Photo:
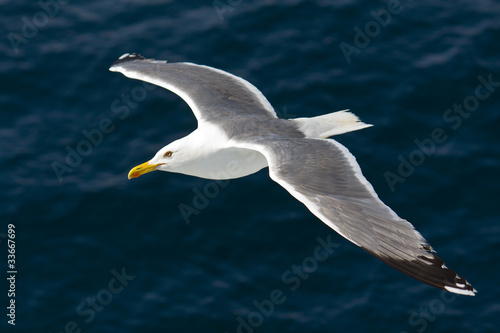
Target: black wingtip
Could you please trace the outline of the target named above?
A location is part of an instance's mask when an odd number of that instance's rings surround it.
[[[125,53],[116,60],[111,66],[112,67],[118,64],[131,61],[138,60],[142,60],[146,59],[146,58],[139,54],[135,53]]]
[[[432,286],[449,291],[450,292],[463,295],[474,296],[477,291],[467,280],[461,277],[454,271],[448,268],[444,263],[437,255],[430,253],[431,257],[419,257],[418,260],[407,261],[381,256],[371,251],[366,250],[371,254],[390,266],[411,277]]]

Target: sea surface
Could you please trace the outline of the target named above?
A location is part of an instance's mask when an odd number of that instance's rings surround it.
[[[199,1],[21,0],[0,2],[0,184],[1,332],[237,332],[242,333],[265,332],[500,332],[500,227],[499,223],[500,111],[500,3],[496,1],[362,1],[233,0]],[[475,297],[450,294],[418,282],[394,270],[335,233],[270,178],[266,169],[245,178],[219,182],[160,171],[128,181],[127,171],[151,158],[159,148],[195,130],[197,122],[186,103],[173,93],[108,71],[110,64],[127,51],[172,62],[185,61],[216,67],[243,77],[261,90],[282,118],[310,117],[348,108],[374,127],[334,137],[352,152],[381,199],[420,231],[450,268],[466,278],[479,291]]]

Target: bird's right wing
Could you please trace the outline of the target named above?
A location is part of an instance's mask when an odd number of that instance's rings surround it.
[[[289,139],[287,140],[264,140],[248,143],[240,142],[241,146],[259,151],[264,154],[268,161],[271,178],[282,186],[293,196],[306,205],[311,212],[341,235],[392,267],[424,283],[459,294],[473,295],[476,291],[467,281],[445,266],[443,261],[436,255],[428,243],[422,236],[409,222],[401,218],[380,200],[370,184],[363,175],[353,155],[342,144],[330,139]]]
[[[179,96],[189,105],[199,122],[206,121],[217,123],[223,118],[246,116],[253,118],[277,118],[274,109],[262,93],[254,86],[247,81],[237,76],[215,68],[189,63],[169,63],[160,60],[148,59],[134,53],[123,55],[113,63],[109,70],[121,73],[130,78],[137,79],[157,85],[171,91]]]

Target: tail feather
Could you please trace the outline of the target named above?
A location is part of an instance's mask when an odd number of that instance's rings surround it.
[[[309,138],[326,138],[335,135],[337,135],[373,126],[373,125],[364,123],[355,115],[347,110],[344,110],[310,118],[302,118],[290,119],[297,123],[301,131]]]

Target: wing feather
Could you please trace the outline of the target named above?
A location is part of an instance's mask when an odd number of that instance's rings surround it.
[[[189,105],[199,122],[206,121],[217,123],[225,117],[240,116],[271,118],[277,118],[274,109],[262,93],[254,86],[247,81],[239,77],[221,70],[206,66],[198,65],[191,63],[172,63],[151,59],[147,59],[137,54],[123,54],[110,68],[110,71],[120,72],[130,78],[137,79],[157,85],[171,91],[179,96]]]
[[[246,143],[247,148],[252,148],[264,154],[268,161],[271,178],[285,188],[289,193],[307,206],[310,211],[344,237],[392,267],[424,283],[460,294],[473,295],[476,291],[467,281],[445,266],[443,262],[434,252],[422,235],[407,221],[402,219],[379,199],[372,186],[364,177],[353,155],[342,144],[330,139],[289,139],[285,140],[261,140],[250,144]]]

